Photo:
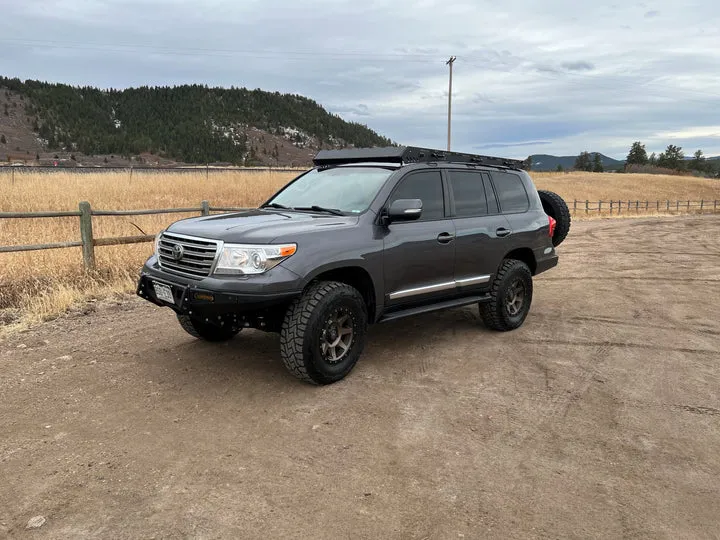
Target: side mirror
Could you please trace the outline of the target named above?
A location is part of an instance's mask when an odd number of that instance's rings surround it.
[[[422,215],[422,201],[419,199],[399,199],[392,202],[388,208],[386,213],[388,223],[399,221],[409,221],[416,220]]]

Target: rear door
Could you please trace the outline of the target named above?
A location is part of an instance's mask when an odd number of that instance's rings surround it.
[[[510,226],[506,218],[500,213],[498,203],[488,175],[480,171],[469,169],[447,169],[448,186],[452,196],[451,210],[456,231],[455,279],[459,288],[464,291],[486,288],[497,270],[501,261],[507,250]]]
[[[421,217],[416,221],[391,223],[385,232],[384,245],[384,273],[386,305],[391,307],[406,303],[421,303],[442,295],[455,288],[453,273],[455,253],[455,229],[451,218],[440,170],[423,170],[410,173],[400,180],[387,202],[388,207],[396,199],[422,199],[423,207]]]
[[[522,180],[518,174],[511,171],[494,171],[490,173],[500,209],[507,221],[511,233],[507,238],[506,253],[515,249],[534,245],[539,234],[536,220],[529,216],[530,201],[528,193]],[[545,218],[542,223],[547,223]]]

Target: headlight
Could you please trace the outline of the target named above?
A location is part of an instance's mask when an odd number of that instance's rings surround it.
[[[164,229],[156,234],[154,241],[154,253],[156,257],[159,257],[159,244],[162,233],[166,231]]]
[[[224,244],[214,274],[232,274],[237,275],[260,274],[274,267],[295,253],[297,248],[297,244],[273,245],[250,245]]]

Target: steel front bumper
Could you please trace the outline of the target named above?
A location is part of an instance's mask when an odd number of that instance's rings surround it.
[[[151,257],[142,269],[136,292],[138,296],[159,306],[168,307],[181,314],[204,316],[256,312],[287,303],[302,293],[299,276],[279,265],[264,274],[253,276],[242,276],[208,277],[200,279],[176,275],[159,268],[155,257]],[[155,283],[169,287],[173,298],[172,302],[159,297],[156,290]]]

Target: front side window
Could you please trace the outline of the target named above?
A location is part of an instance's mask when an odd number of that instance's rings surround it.
[[[412,173],[401,180],[398,187],[392,195],[391,202],[400,199],[420,199],[423,203],[420,221],[436,220],[444,218],[444,199],[441,175],[439,171],[423,171],[421,172]]]
[[[493,183],[499,200],[502,213],[518,213],[527,211],[529,208],[529,199],[521,178],[516,174],[501,172],[492,172]]]
[[[291,208],[308,208],[314,206],[336,209],[348,213],[355,214],[365,212],[384,183],[393,172],[393,170],[377,167],[335,167],[322,170],[315,169],[307,173],[289,185],[269,201],[268,204],[276,204]]]

